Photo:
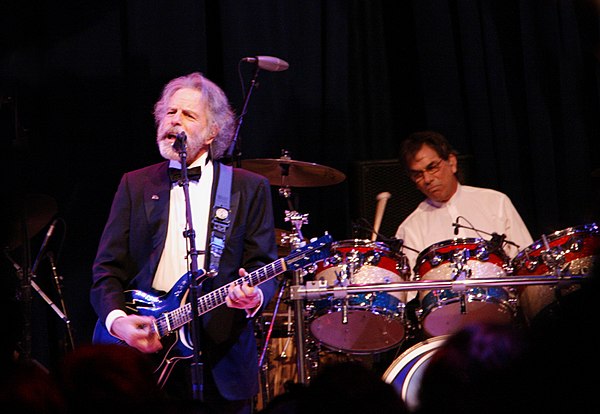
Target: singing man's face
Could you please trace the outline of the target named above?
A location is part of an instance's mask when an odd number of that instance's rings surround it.
[[[195,89],[183,88],[175,92],[169,100],[166,113],[159,123],[157,134],[157,143],[161,154],[164,158],[174,160],[180,160],[179,152],[173,149],[172,145],[177,134],[184,131],[187,137],[187,163],[190,164],[206,151],[213,140],[215,134],[211,134],[201,97],[201,92]]]

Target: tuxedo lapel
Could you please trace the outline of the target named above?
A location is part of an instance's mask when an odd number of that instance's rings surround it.
[[[149,259],[151,263],[151,269],[156,269],[165,243],[168,224],[170,193],[171,185],[167,170],[168,161],[159,165],[157,169],[153,173],[148,175],[148,179],[144,188],[143,193],[146,219],[150,226],[152,237],[152,254]]]

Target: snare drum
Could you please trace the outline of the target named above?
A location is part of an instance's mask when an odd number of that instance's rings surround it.
[[[333,350],[357,354],[368,354],[385,351],[399,345],[405,337],[404,308],[404,292],[370,292],[359,294],[349,294],[345,299],[331,298],[318,301],[311,305],[311,312],[310,332],[317,341]],[[351,286],[375,284],[396,283],[407,280],[408,262],[404,255],[392,252],[382,243],[356,239],[334,243],[331,248],[332,256],[323,263],[319,264],[315,279],[326,281],[328,286]]]
[[[430,336],[438,336],[452,333],[469,323],[478,321],[496,323],[511,323],[514,317],[513,301],[509,291],[500,287],[474,287],[461,292],[446,289],[426,291],[419,291],[420,308],[418,312],[423,331]],[[414,271],[416,280],[460,280],[461,274],[471,278],[497,278],[506,276],[505,268],[510,261],[502,249],[492,249],[487,241],[479,238],[456,238],[430,246],[418,255]]]
[[[415,345],[405,351],[397,358],[393,362],[383,375],[383,380],[387,383],[392,385],[405,403],[410,412],[415,412],[419,405],[419,401],[418,397],[421,383],[421,379],[431,357],[435,352],[444,342],[449,336],[446,335],[430,338]]]
[[[590,273],[594,259],[600,250],[600,233],[599,226],[595,223],[591,223],[558,231],[546,236],[547,247],[543,239],[538,240],[517,254],[512,261],[513,272],[515,276],[530,276],[553,275],[556,270],[563,274],[584,275]],[[530,322],[543,311],[547,311],[557,304],[557,297],[563,296],[573,292],[580,287],[576,283],[563,289],[556,290],[554,285],[531,285],[520,290],[519,301],[524,317]]]

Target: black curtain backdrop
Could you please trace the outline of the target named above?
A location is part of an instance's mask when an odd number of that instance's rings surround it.
[[[288,61],[289,70],[277,73],[261,71],[240,132],[242,159],[280,157],[282,149],[290,152],[293,159],[329,166],[347,174],[348,180],[334,186],[292,189],[297,210],[310,216],[303,230],[306,237],[317,237],[328,230],[337,241],[354,237],[356,187],[350,178],[354,164],[361,161],[395,159],[401,139],[414,130],[433,129],[445,134],[461,154],[472,156],[472,184],[507,192],[537,240],[544,234],[596,220],[598,209],[600,58],[598,1],[591,0],[468,0],[361,1],[357,0],[251,1],[147,0],[18,1],[4,1],[0,13],[0,104],[5,201],[19,199],[25,194],[47,194],[56,200],[61,223],[57,267],[64,279],[64,292],[78,344],[89,342],[95,318],[88,301],[92,259],[119,179],[123,172],[160,161],[151,111],[163,85],[171,78],[199,70],[224,88],[238,114],[255,67],[239,61],[245,56],[272,55]],[[34,293],[34,356],[48,364],[60,353],[63,323]],[[273,193],[277,227],[290,228],[283,218],[287,207],[274,186]],[[31,238],[31,255],[36,255],[46,228]],[[9,252],[20,263],[27,257],[22,246]],[[40,284],[50,277],[46,261],[40,267]],[[10,265],[4,281],[15,279]],[[52,284],[46,281],[49,295],[54,293]]]

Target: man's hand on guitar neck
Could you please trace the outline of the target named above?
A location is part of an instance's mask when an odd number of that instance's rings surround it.
[[[226,298],[226,303],[228,307],[246,310],[249,317],[253,316],[258,310],[262,304],[263,300],[263,295],[261,290],[256,287],[250,286],[246,283],[241,285],[233,284],[230,287],[228,295]],[[243,268],[239,270],[239,275],[243,277],[249,275]]]
[[[119,317],[112,322],[111,330],[111,334],[126,342],[130,346],[135,348],[144,353],[155,353],[163,348],[158,335],[153,328],[154,317],[149,316],[128,315]]]

